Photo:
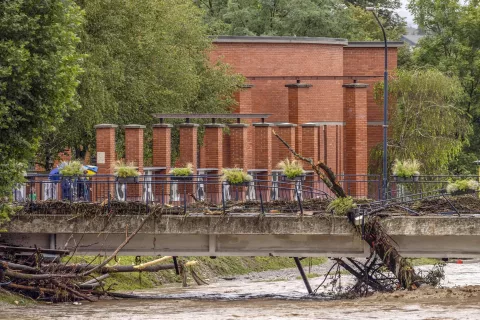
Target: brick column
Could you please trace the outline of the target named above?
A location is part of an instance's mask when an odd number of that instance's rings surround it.
[[[346,124],[345,130],[346,134],[345,139],[345,174],[366,175],[368,171],[367,124],[367,84],[355,83],[344,85],[345,91],[344,99],[345,111],[344,115]],[[358,197],[368,197],[368,187],[366,183],[359,183],[366,178],[358,175],[347,179],[353,181],[345,186],[350,195]]]
[[[311,114],[314,110],[314,106],[311,97],[310,93],[310,89],[313,85],[305,83],[294,83],[285,85],[288,89],[288,97],[289,119],[289,123],[300,124],[309,122]],[[297,127],[296,140],[297,152],[302,154],[302,144],[301,140],[302,138],[301,127]]]
[[[315,164],[319,159],[319,124],[312,123],[301,124],[302,128],[302,154],[304,157],[311,158]],[[312,175],[307,175],[303,184],[304,188],[304,197],[308,198],[312,196],[312,192],[309,190],[315,190],[317,186],[315,185],[316,179],[316,174]],[[310,165],[303,163],[304,169],[307,170],[311,170]]]
[[[292,149],[296,150],[296,129],[297,125],[290,123],[283,123],[277,125],[278,129],[277,134],[290,145]],[[278,158],[280,161],[288,158],[293,161],[294,157],[293,154],[280,142],[278,150]],[[273,164],[276,166],[276,163]]]
[[[197,135],[198,133],[198,124],[190,123],[184,123],[179,125],[180,137],[180,154],[178,162],[180,166],[184,166],[188,163],[192,163],[194,167],[196,173],[198,158],[198,153],[197,155],[198,147]]]
[[[165,167],[166,169],[156,172],[156,174],[168,174],[171,167],[171,131],[172,125],[168,124],[153,124],[153,159],[152,163],[154,167]],[[155,198],[155,201],[161,203],[168,203],[170,198],[170,185],[166,179],[157,177],[153,186]]]
[[[178,162],[179,166],[184,166],[188,163],[192,163],[194,168],[194,174],[198,173],[197,172],[198,160],[198,142],[197,138],[198,134],[198,129],[199,125],[192,123],[184,123],[179,125],[180,137],[180,154]],[[191,183],[196,183],[196,181],[190,181],[186,182],[178,182],[178,191],[180,195],[180,200],[183,205],[184,190],[185,186],[187,195],[186,197],[187,203],[191,203],[193,200],[193,198],[187,194],[196,194],[196,186]]]
[[[246,114],[253,113],[253,109],[252,88],[255,86],[252,84],[243,84],[240,90],[235,93],[235,98],[238,104],[235,109],[235,113]],[[247,141],[248,145],[248,148],[250,151],[247,158],[248,167],[254,168],[254,156],[255,148],[253,143],[254,141],[254,132],[253,127],[247,127],[248,137]],[[244,123],[252,125],[253,120],[251,119],[246,119]],[[233,164],[230,165],[233,167]]]
[[[319,153],[318,149],[319,143],[318,144],[319,132],[319,124],[313,123],[306,123],[301,125],[302,129],[302,156],[310,158],[316,163],[318,160]],[[311,169],[309,165],[306,165],[304,168],[310,170]]]
[[[221,170],[223,167],[223,128],[225,128],[225,124],[218,124],[213,123],[204,125],[205,129],[204,141],[205,151],[205,162],[206,168],[215,168],[219,170],[211,172],[213,174],[221,174]],[[221,185],[217,178],[209,179],[213,184],[205,184],[205,190],[207,198],[208,199],[217,203],[221,201]]]
[[[140,174],[144,173],[143,172],[144,154],[144,132],[145,126],[143,125],[131,124],[125,126],[125,160],[127,164],[131,163],[135,166],[137,166]],[[133,201],[137,201],[141,200],[143,189],[143,184],[131,184],[127,186],[127,196],[128,200]]]
[[[290,123],[282,123],[277,125],[277,132],[280,137],[289,145],[296,151],[296,129],[297,125]],[[279,144],[277,152],[278,153],[277,157],[278,161],[273,163],[273,167],[277,167],[278,162],[287,159],[294,160],[295,158],[285,145],[279,141],[276,137],[272,138],[278,140]],[[292,183],[288,181],[279,184],[279,195],[280,199],[293,200],[294,198],[293,190],[290,190],[294,187]]]
[[[115,129],[119,126],[112,124],[99,124],[94,127],[96,130],[96,152],[97,150],[96,158],[98,170],[97,175],[113,175],[116,160],[115,147]],[[108,181],[107,183],[103,184],[94,185],[92,196],[92,201],[103,201],[107,199],[109,193],[112,200],[114,197],[114,181],[113,177],[101,177],[97,180]]]
[[[272,127],[275,125],[272,123],[254,123],[255,149],[254,168],[262,170],[258,178],[262,180],[269,180],[266,182],[257,184],[257,194],[262,191],[262,196],[264,201],[269,201],[270,190],[268,187],[271,185],[270,176],[267,176],[271,173],[272,167]]]
[[[245,171],[249,169],[249,154],[251,154],[251,150],[249,147],[248,134],[249,124],[229,124],[230,132],[230,146],[231,144],[230,161],[231,167],[236,167],[244,169]]]

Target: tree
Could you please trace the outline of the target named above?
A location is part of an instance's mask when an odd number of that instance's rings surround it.
[[[425,31],[426,35],[420,42],[414,53],[414,60],[417,65],[424,66],[433,66],[444,72],[458,77],[463,91],[463,97],[459,102],[461,107],[470,115],[475,134],[470,138],[470,143],[464,146],[463,155],[451,163],[451,171],[457,173],[466,172],[475,173],[475,167],[470,160],[480,157],[480,57],[479,53],[480,45],[480,35],[474,31],[480,29],[480,8],[477,0],[462,2],[455,0],[442,1],[436,0],[411,0],[409,7],[417,24]]]
[[[232,74],[227,65],[220,62],[211,64],[208,55],[211,44],[201,11],[189,0],[100,1],[94,0],[77,0],[85,12],[85,23],[81,35],[80,52],[86,55],[83,66],[85,71],[81,76],[78,91],[79,101],[82,107],[69,115],[63,127],[57,133],[67,138],[69,146],[77,150],[95,145],[94,125],[101,123],[113,123],[121,125],[136,123],[147,125],[155,123],[152,113],[197,112],[228,112],[230,107],[234,105],[233,94],[243,80],[240,76]],[[52,150],[52,156],[54,153],[62,150]],[[149,141],[150,132],[145,140]]]
[[[10,195],[13,185],[21,179],[26,163],[33,158],[41,135],[52,131],[55,126],[62,122],[63,117],[77,108],[75,90],[78,84],[77,76],[81,73],[80,63],[81,55],[75,50],[79,40],[77,33],[82,21],[81,9],[71,0],[45,0],[40,2],[32,0],[11,0],[0,2],[0,196]]]
[[[470,119],[459,106],[459,102],[462,96],[462,87],[456,78],[447,76],[437,70],[431,69],[418,69],[410,71],[398,70],[395,76],[389,81],[389,91],[392,101],[395,101],[395,108],[390,108],[390,136],[388,140],[389,164],[395,159],[416,159],[421,161],[423,172],[427,174],[444,173],[450,161],[461,152],[464,143],[471,131]],[[379,171],[381,160],[381,145],[373,150],[374,165]],[[383,83],[378,83],[375,88],[375,92],[378,103],[383,103]]]
[[[228,1],[222,0],[195,0],[196,4],[206,12],[206,21],[212,34],[249,35],[294,36],[327,37],[341,37],[353,40],[381,40],[383,37],[377,23],[371,13],[365,11],[364,6],[357,1],[326,0],[232,0]],[[386,28],[389,39],[399,39],[404,32],[405,23],[393,10],[398,7],[398,0],[385,0],[378,4],[383,7],[379,11],[380,16]]]

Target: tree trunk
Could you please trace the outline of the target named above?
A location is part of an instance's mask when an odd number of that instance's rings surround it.
[[[364,232],[364,239],[375,252],[385,265],[396,277],[404,289],[416,289],[420,284],[421,278],[415,272],[413,268],[408,261],[401,257],[395,247],[391,242],[391,238],[386,234],[378,220],[378,217],[372,216],[366,222]],[[309,163],[314,171],[333,193],[338,197],[347,197],[347,195],[336,179],[336,177],[330,167],[320,161],[315,164],[311,158],[304,157],[291,148],[286,141],[281,138],[274,130],[273,133],[292,153],[296,158],[305,162]],[[355,226],[354,217],[350,216],[349,220],[356,230],[360,232],[359,227]]]

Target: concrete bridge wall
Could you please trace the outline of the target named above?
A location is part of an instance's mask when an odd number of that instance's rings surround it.
[[[345,218],[337,217],[303,217],[268,215],[262,218],[253,214],[240,214],[225,216],[165,216],[152,218],[120,253],[126,255],[223,256],[348,256],[352,257],[367,256],[371,250],[361,239],[361,235],[356,233]],[[77,250],[79,254],[108,254],[114,251],[141,222],[142,216],[86,217],[63,215],[30,215],[16,217],[7,227],[9,232],[1,235],[0,241],[23,246],[50,247],[53,233],[57,249],[73,249],[79,243]],[[409,257],[480,257],[480,219],[452,217],[395,217],[383,219],[383,226],[403,255]]]

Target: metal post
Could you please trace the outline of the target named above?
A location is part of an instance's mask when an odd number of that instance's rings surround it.
[[[186,215],[187,209],[186,191],[186,180],[184,180],[184,215]]]
[[[382,196],[382,200],[386,200],[388,191],[387,192],[388,184],[388,173],[387,169],[388,164],[387,157],[387,143],[388,121],[388,45],[386,33],[384,28],[375,11],[375,8],[371,7],[367,7],[366,10],[372,12],[375,18],[382,30],[383,35],[384,39],[384,48],[385,52],[384,63],[384,101],[383,106],[384,110],[383,129],[383,184],[382,182],[383,189]]]
[[[173,258],[173,261],[176,275],[179,275],[180,273],[178,264],[177,257],[175,256],[171,257]]]
[[[259,191],[260,198],[261,210],[263,216],[265,214],[263,200],[261,187],[260,189],[260,193]]]
[[[294,257],[294,260],[302,278],[308,292],[311,296],[313,293],[307,277],[306,276],[300,261],[298,257]]]

